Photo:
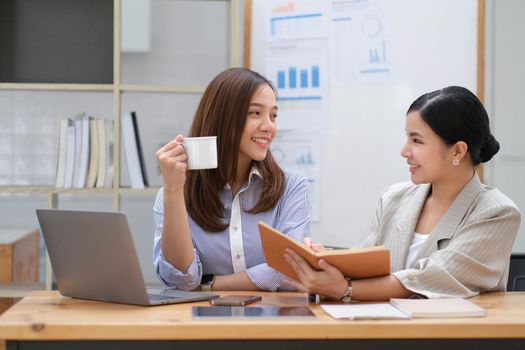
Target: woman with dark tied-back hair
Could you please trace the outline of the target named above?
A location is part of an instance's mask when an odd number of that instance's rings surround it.
[[[285,257],[299,276],[299,281],[287,281],[291,285],[301,290],[322,295],[347,302],[351,300],[385,300],[417,296],[430,298],[453,297],[471,297],[483,292],[505,291],[511,252],[520,224],[520,211],[510,199],[498,190],[481,183],[474,169],[480,164],[488,161],[499,151],[499,144],[490,131],[488,115],[478,98],[465,88],[453,86],[425,94],[414,101],[408,110],[406,120],[406,141],[401,150],[401,156],[406,159],[411,175],[411,182],[396,184],[388,188],[382,193],[371,227],[360,242],[359,247],[382,245],[389,249],[391,254],[391,274],[387,276],[353,281],[325,261],[319,261],[323,271],[315,271],[293,251],[287,251]],[[315,249],[324,249],[321,245],[307,241]]]
[[[283,171],[274,160],[269,149],[271,142],[275,138],[277,114],[276,93],[270,81],[256,72],[242,68],[231,68],[220,73],[208,85],[197,108],[189,136],[217,136],[218,169],[187,170],[187,158],[182,142],[184,137],[180,135],[156,152],[163,177],[163,187],[158,193],[154,207],[155,232],[153,256],[153,262],[157,275],[164,284],[173,288],[185,290],[278,290],[287,289],[282,284],[282,275],[269,267],[265,262],[257,225],[261,220],[275,227],[292,238],[300,240],[309,235],[311,211],[308,198],[308,183],[305,177],[289,171]]]

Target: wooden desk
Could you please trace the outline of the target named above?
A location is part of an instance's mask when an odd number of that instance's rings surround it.
[[[328,316],[316,305],[310,305],[319,319],[310,321],[250,321],[195,321],[191,319],[191,305],[207,305],[207,302],[149,307],[143,307],[79,300],[62,297],[56,292],[32,292],[0,317],[0,339],[6,340],[7,349],[27,349],[51,347],[61,349],[70,348],[72,342],[75,348],[86,349],[115,348],[137,348],[218,349],[318,349],[369,349],[373,348],[392,349],[457,349],[525,349],[525,293],[493,293],[470,299],[487,310],[488,316],[483,318],[447,319],[421,319],[406,321],[337,321]],[[264,304],[298,304],[306,302],[303,294],[296,293],[261,293]]]

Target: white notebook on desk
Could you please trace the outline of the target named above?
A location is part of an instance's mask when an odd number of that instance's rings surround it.
[[[368,320],[402,319],[421,318],[446,318],[469,317],[482,317],[486,316],[486,311],[478,305],[474,304],[467,300],[459,298],[453,298],[451,299],[391,299],[389,303],[370,303],[338,304],[334,305],[328,304],[321,305],[322,309],[332,317],[337,319]]]
[[[414,318],[445,318],[468,317],[482,317],[486,316],[486,311],[479,306],[465,299],[459,298],[435,299],[400,299],[394,298],[389,301],[392,305]]]
[[[321,305],[321,308],[332,317],[338,319],[361,320],[380,320],[403,319],[410,319],[410,316],[389,304],[390,303],[356,303],[354,304],[325,304]]]

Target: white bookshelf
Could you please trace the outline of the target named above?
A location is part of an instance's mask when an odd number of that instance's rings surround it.
[[[114,123],[114,147],[113,151],[114,171],[113,188],[85,188],[79,189],[59,188],[44,186],[0,186],[0,195],[14,195],[45,196],[46,206],[50,208],[58,208],[61,195],[85,195],[94,196],[103,195],[110,198],[112,211],[120,211],[122,206],[121,200],[123,195],[130,196],[153,196],[160,190],[158,186],[150,187],[139,190],[121,186],[120,180],[121,166],[120,162],[121,154],[120,116],[123,109],[122,102],[122,95],[126,93],[157,94],[164,94],[173,95],[184,94],[199,95],[203,93],[205,86],[197,86],[161,84],[122,84],[121,70],[122,66],[121,41],[121,12],[122,0],[113,0],[113,84],[23,83],[0,83],[0,91],[15,92],[52,92],[67,93],[71,92],[84,93],[100,93],[111,94],[113,103],[111,119]],[[223,1],[229,3],[229,27],[224,29],[229,37],[229,66],[238,66],[240,62],[240,8],[242,4],[242,0]],[[44,288],[50,290],[52,286],[52,271],[50,262],[46,251],[45,278],[45,284],[40,283],[23,285],[0,285],[0,296],[10,296],[19,297],[31,290]],[[203,7],[207,3],[212,4],[218,1],[201,1]]]

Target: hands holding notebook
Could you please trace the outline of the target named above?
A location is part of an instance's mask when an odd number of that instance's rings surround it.
[[[288,279],[284,282],[297,289],[312,293],[329,296],[337,298],[345,292],[347,288],[347,281],[339,270],[322,259],[319,260],[319,265],[323,270],[319,271],[313,270],[308,263],[292,250],[287,248],[284,255],[286,260],[298,275],[299,281]],[[302,241],[306,246],[317,252],[327,250],[331,248],[326,248],[323,244],[314,242],[308,236]],[[337,280],[342,283],[336,283]],[[341,289],[344,292],[340,293]]]
[[[294,240],[261,221],[258,226],[266,261],[269,266],[290,278],[285,283],[301,291],[318,294],[337,299],[347,296],[350,289],[349,277],[359,279],[378,277],[389,277],[390,269],[390,258],[389,251],[381,246],[353,249],[329,249],[308,239],[303,243]]]
[[[322,269],[319,271],[313,269],[306,260],[289,248],[286,248],[284,256],[286,260],[298,276],[298,280],[288,279],[284,282],[297,289],[305,292],[318,294],[337,299],[344,295],[348,287],[348,281],[338,268],[331,265],[324,259],[319,259],[318,266]],[[310,242],[304,242],[315,250],[320,249],[322,245]]]

